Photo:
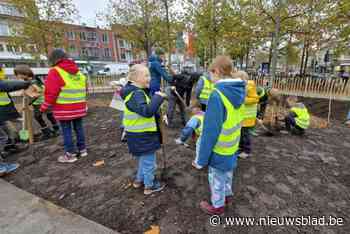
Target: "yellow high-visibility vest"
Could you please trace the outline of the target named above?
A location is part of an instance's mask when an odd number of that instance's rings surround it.
[[[56,101],[57,104],[69,104],[85,102],[86,100],[86,78],[80,71],[75,75],[73,75],[69,73],[63,69],[57,66],[55,68],[65,83],[65,87],[62,87],[61,91]]]
[[[209,98],[211,93],[213,92],[215,85],[215,84],[206,77],[205,76],[201,76],[200,80],[201,79],[202,79],[204,83],[203,82],[203,87],[199,96],[199,97],[201,100],[208,101]]]
[[[310,123],[310,116],[307,109],[303,103],[297,103],[295,107],[291,108],[291,112],[293,112],[297,115],[296,119],[295,117],[296,125],[303,129],[307,129],[309,127]]]
[[[241,132],[241,123],[243,119],[243,115],[242,106],[238,108],[234,108],[234,107],[225,95],[218,90],[214,89],[219,94],[227,113],[226,119],[222,126],[222,129],[217,142],[215,146],[213,151],[218,154],[222,156],[233,156],[237,151],[239,147],[240,138]]]
[[[157,131],[157,127],[155,117],[151,117],[147,118],[129,110],[126,104],[131,98],[134,93],[135,92],[132,92],[128,95],[127,95],[124,101],[125,102],[125,106],[123,120],[123,124],[127,132],[141,133],[144,132],[155,132]],[[147,105],[148,103],[149,105],[150,101],[150,100],[148,96],[143,92],[146,98]]]
[[[197,136],[200,136],[202,132],[204,119],[204,113],[199,113],[201,114],[197,114],[193,116],[193,117],[198,119],[200,123],[199,127],[195,129],[195,132]]]
[[[0,92],[0,106],[5,106],[10,104],[11,102],[11,100],[8,95],[7,92]]]

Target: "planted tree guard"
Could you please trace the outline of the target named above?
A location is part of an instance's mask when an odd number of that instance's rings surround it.
[[[350,101],[350,82],[339,78],[335,79],[325,79],[305,77],[276,77],[272,82],[272,88],[276,88],[280,94],[285,95],[290,95],[306,97],[317,98],[323,98],[337,100]],[[257,85],[262,86],[267,86],[270,79],[269,77],[265,77],[251,76],[251,79],[255,81]]]

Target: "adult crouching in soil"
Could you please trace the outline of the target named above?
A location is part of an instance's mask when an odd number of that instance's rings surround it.
[[[80,72],[78,67],[74,61],[68,59],[67,54],[61,49],[54,49],[49,57],[49,61],[52,66],[45,82],[45,93],[44,91],[45,100],[40,109],[42,112],[46,112],[51,107],[55,118],[55,119],[59,121],[64,142],[64,154],[58,158],[58,162],[65,163],[72,163],[77,161],[77,156],[86,157],[87,155],[83,125],[83,117],[85,117],[87,113],[86,93],[87,91],[87,78]],[[72,129],[74,129],[77,141],[77,152],[73,141]]]
[[[211,73],[212,81],[215,82],[215,87],[210,95],[204,119],[199,153],[198,166],[203,167],[208,166],[208,176],[211,193],[211,203],[203,200],[200,204],[201,209],[205,212],[212,215],[215,214],[219,215],[224,213],[224,207],[233,200],[232,183],[233,177],[233,173],[237,165],[237,159],[241,130],[241,123],[243,119],[242,107],[244,103],[246,90],[246,85],[244,81],[240,79],[233,79],[231,75],[232,73],[232,62],[230,58],[226,56],[217,56],[214,60],[209,69]]]

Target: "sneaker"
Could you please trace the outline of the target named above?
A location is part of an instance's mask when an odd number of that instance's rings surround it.
[[[242,152],[237,156],[240,158],[245,159],[249,157],[251,155],[244,152]]]
[[[281,134],[288,135],[289,133],[289,131],[285,130],[281,130],[280,132]]]
[[[133,185],[134,188],[137,189],[142,187],[143,186],[143,182],[140,182],[135,180],[132,185]]]
[[[346,126],[347,124],[347,127],[350,127],[350,120],[347,120],[345,123]]]
[[[2,163],[1,163],[0,166],[0,176],[2,176],[9,173],[14,172],[19,166],[19,164]]]
[[[204,168],[200,166],[194,161],[192,161],[192,165],[195,169],[200,170]]]
[[[206,201],[202,201],[201,203],[200,201],[200,207],[204,213],[205,212],[206,214],[213,215],[220,215],[224,214],[224,207],[222,207],[216,208],[211,205]]]
[[[58,158],[58,162],[63,163],[73,163],[77,161],[78,160],[76,156],[76,154],[72,154],[67,152],[66,153]]]
[[[79,151],[79,156],[82,157],[87,157],[88,155],[86,148],[85,150],[83,150]]]
[[[5,174],[7,171],[7,169],[5,165],[4,164],[0,164],[0,177],[4,175],[5,175]]]
[[[155,181],[153,187],[145,187],[144,191],[144,195],[149,195],[153,193],[162,191],[164,188],[166,186],[161,184],[157,181]]]

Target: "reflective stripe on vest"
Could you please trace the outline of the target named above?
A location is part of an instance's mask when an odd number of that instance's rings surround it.
[[[203,127],[204,118],[204,114],[202,112],[201,114],[197,114],[193,116],[193,117],[198,119],[200,123],[199,128],[198,126],[195,130],[196,135],[199,136],[201,135]]]
[[[65,83],[65,85],[61,90],[56,102],[58,104],[69,104],[85,102],[86,100],[86,77],[80,72],[79,72],[75,75],[73,75],[58,67],[55,67],[55,68]]]
[[[296,106],[291,109],[291,111],[295,113],[297,115],[296,119],[295,117],[296,125],[303,129],[307,129],[309,127],[310,123],[310,116],[307,109],[304,104],[300,103],[297,103]]]
[[[210,96],[210,95],[214,89],[215,84],[209,80],[204,76],[201,76],[201,80],[202,79],[204,83],[203,82],[203,87],[199,96],[200,99],[203,100],[208,100]]]
[[[241,123],[243,119],[242,111],[242,107],[236,109],[226,97],[219,90],[215,89],[215,91],[219,94],[222,101],[225,107],[227,115],[225,121],[222,126],[222,129],[217,142],[214,147],[213,151],[219,155],[224,156],[233,156],[237,151],[239,147],[240,136],[241,132]]]
[[[0,106],[5,106],[10,104],[11,102],[11,100],[8,95],[7,92],[0,92]]]
[[[244,120],[249,119],[256,119],[257,113],[257,104],[247,105],[245,104],[243,108],[244,108]]]
[[[128,109],[127,105],[125,105],[123,120],[123,124],[127,132],[133,132],[137,133],[148,132],[155,132],[157,131],[157,127],[155,117],[146,118]],[[125,104],[130,100],[134,92],[131,92],[124,100]],[[149,105],[150,101],[150,100],[148,96],[143,92],[146,98],[147,105],[148,103]]]

